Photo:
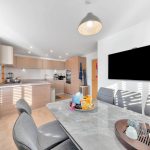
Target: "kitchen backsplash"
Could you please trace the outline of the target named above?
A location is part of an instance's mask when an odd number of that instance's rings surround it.
[[[60,74],[65,75],[65,70],[53,70],[37,69],[21,69],[9,67],[6,67],[5,70],[5,78],[6,76],[7,78],[8,72],[10,72],[14,73],[14,77],[20,77],[22,79],[45,79],[45,78],[49,79],[53,79],[53,75],[56,73]]]

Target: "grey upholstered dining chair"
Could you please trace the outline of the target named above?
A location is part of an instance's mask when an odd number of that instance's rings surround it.
[[[57,143],[62,142],[69,138],[63,129],[60,125],[59,121],[55,120],[56,121],[49,122],[45,124],[41,125],[43,126],[38,127],[38,132],[39,132],[46,135],[48,137],[52,139],[50,140],[54,142],[52,143]],[[24,99],[19,99],[21,100],[18,100],[16,104],[16,108],[18,109],[19,113],[20,114],[24,112],[31,116],[32,110],[31,112],[31,108],[28,104]]]
[[[144,111],[145,115],[150,116],[150,95],[148,95],[147,100],[146,102]]]
[[[16,107],[19,113],[25,112],[29,114],[30,116],[32,112],[30,105],[29,107],[29,104],[23,99],[21,99],[16,102]]]
[[[115,105],[120,107],[125,108],[129,110],[131,110],[135,112],[142,113],[142,104],[141,97],[141,93],[132,92],[128,91],[118,90],[116,93],[114,100]]]
[[[49,136],[47,136],[39,132],[31,116],[24,112],[20,114],[13,128],[13,138],[16,145],[19,150],[77,150],[76,146],[73,143],[70,139],[68,139],[62,142],[53,143],[52,138],[49,138]]]
[[[101,87],[98,92],[97,97],[97,99],[107,103],[114,104],[114,90],[107,88]]]

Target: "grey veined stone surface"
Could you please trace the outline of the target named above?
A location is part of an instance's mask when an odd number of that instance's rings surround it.
[[[69,108],[69,100],[64,100],[66,101],[62,101],[46,104],[49,109],[55,116],[66,130],[81,148],[81,149],[86,150],[123,150],[125,149],[123,145],[119,142],[115,134],[115,122],[121,119],[135,119],[149,123],[150,123],[150,118],[145,116],[138,113],[133,112],[129,110],[126,110],[117,106],[116,106],[106,103],[100,101],[96,101],[96,106],[95,110],[87,112],[73,111],[72,112]]]

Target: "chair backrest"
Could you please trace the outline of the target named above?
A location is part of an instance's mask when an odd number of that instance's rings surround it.
[[[150,95],[148,95],[147,100],[146,102],[144,111],[145,115],[150,116]]]
[[[15,123],[13,130],[13,138],[15,143],[19,150],[36,150],[40,149],[38,147],[38,131],[36,126],[33,120],[30,115],[26,114],[28,113],[23,112],[23,114],[22,112]]]
[[[19,113],[26,112],[27,114],[31,115],[32,111],[30,106],[29,105],[24,99],[21,99],[17,101],[16,104],[16,108],[17,108]]]
[[[125,108],[129,110],[136,111],[134,112],[142,113],[142,104],[141,97],[141,93],[132,92],[128,91],[118,90],[115,96],[114,101],[115,105],[119,106],[120,107]]]
[[[114,90],[107,88],[101,87],[98,92],[97,99],[107,103],[114,104]]]

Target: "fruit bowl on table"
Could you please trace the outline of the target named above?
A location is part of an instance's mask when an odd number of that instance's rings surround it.
[[[93,103],[90,108],[84,109],[80,108],[82,109],[79,109],[75,107],[75,110],[80,111],[91,111],[95,109],[95,105]]]
[[[75,103],[74,110],[79,111],[91,111],[95,109],[95,105],[93,104],[87,104],[87,107],[82,107],[82,105],[80,104],[76,104]],[[71,101],[70,104],[70,108],[72,104],[72,103]]]

